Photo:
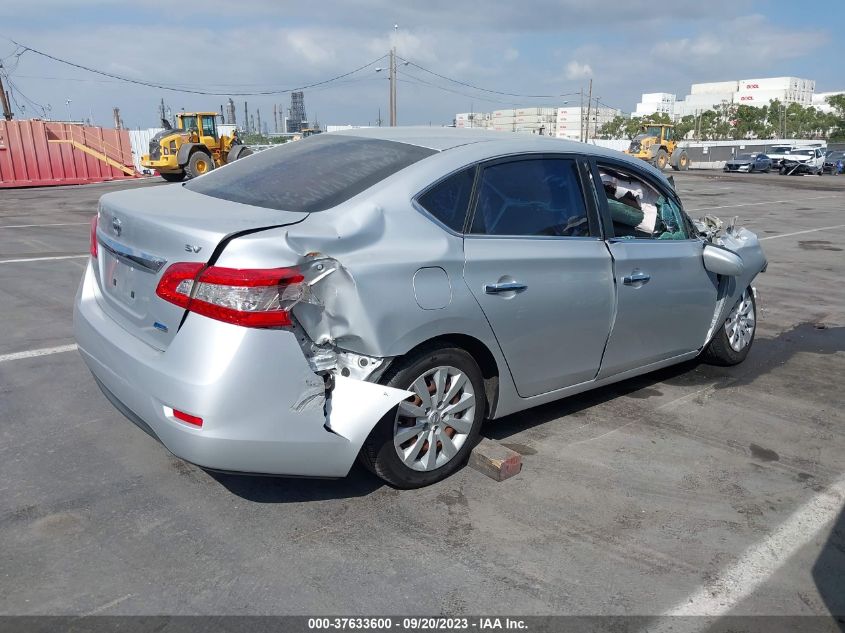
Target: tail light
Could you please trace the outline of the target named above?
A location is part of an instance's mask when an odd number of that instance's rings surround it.
[[[97,259],[98,255],[97,231],[98,219],[98,215],[96,215],[92,218],[91,223],[90,236],[89,251],[92,258]]]
[[[175,263],[166,270],[158,284],[156,294],[163,299],[192,312],[225,322],[248,327],[282,327],[292,325],[289,311],[300,295],[304,276],[297,268],[251,269],[236,269],[210,266],[206,269],[202,263]]]

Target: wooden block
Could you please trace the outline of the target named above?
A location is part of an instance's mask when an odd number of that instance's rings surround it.
[[[472,450],[468,464],[473,468],[497,481],[502,481],[519,473],[522,467],[521,455],[492,440],[485,438]]]

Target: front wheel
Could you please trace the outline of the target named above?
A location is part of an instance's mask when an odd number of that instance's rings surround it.
[[[756,303],[751,287],[746,289],[731,310],[724,324],[714,335],[703,355],[705,361],[714,365],[729,366],[738,364],[745,360],[752,346],[756,331]]]
[[[424,349],[401,360],[384,375],[383,384],[413,392],[413,396],[402,402],[381,419],[363,445],[360,457],[365,466],[390,484],[399,488],[416,488],[432,484],[449,476],[465,463],[477,439],[486,408],[486,401],[482,374],[472,356],[462,349],[446,347]]]
[[[665,169],[668,163],[669,159],[668,153],[663,149],[659,149],[654,160],[654,166],[661,171]]]
[[[194,178],[202,175],[214,169],[214,164],[212,158],[208,154],[203,151],[196,151],[191,155],[185,170],[185,171],[189,178]]]

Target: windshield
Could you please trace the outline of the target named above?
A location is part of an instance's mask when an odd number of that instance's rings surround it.
[[[197,116],[182,116],[181,119],[182,124],[181,129],[187,131],[194,129],[198,129]]]
[[[844,158],[845,158],[845,152],[841,151],[835,151],[828,154],[827,158],[830,160],[840,160]]]
[[[261,152],[186,183],[184,187],[199,193],[223,199],[266,208],[307,213],[326,210],[344,202],[413,163],[436,153],[435,150],[398,142],[328,134],[320,134]]]
[[[743,153],[745,154],[741,154],[737,155],[736,159],[739,160],[752,160],[755,156],[755,155],[748,153]]]
[[[657,126],[649,126],[645,128],[645,133],[647,136],[651,136],[655,137],[660,138],[661,134],[661,127]]]
[[[774,146],[770,148],[769,154],[778,154],[787,153],[791,148],[787,146]]]

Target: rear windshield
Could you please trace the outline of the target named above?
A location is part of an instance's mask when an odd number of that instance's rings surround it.
[[[308,213],[325,210],[340,204],[404,168],[436,152],[430,149],[398,142],[328,134],[322,134],[266,150],[185,184],[186,188],[199,193],[236,202],[273,209]]]

